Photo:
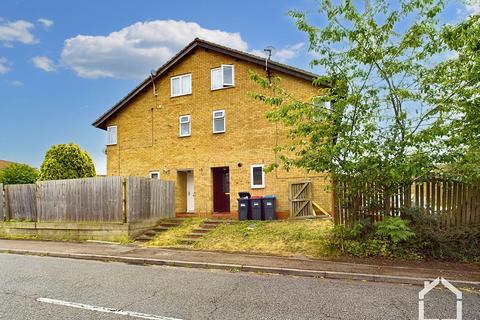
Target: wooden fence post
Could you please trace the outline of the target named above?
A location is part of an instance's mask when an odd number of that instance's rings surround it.
[[[0,222],[4,221],[4,193],[3,184],[0,183]]]

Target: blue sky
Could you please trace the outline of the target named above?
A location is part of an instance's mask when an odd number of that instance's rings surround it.
[[[105,144],[105,132],[90,126],[95,119],[119,100],[146,76],[149,70],[159,66],[196,36],[249,52],[260,52],[267,44],[277,47],[275,59],[307,70],[311,56],[306,53],[307,40],[304,34],[296,30],[292,21],[285,13],[291,8],[314,13],[317,9],[317,0],[287,1],[162,1],[90,0],[78,1],[44,0],[2,0],[0,15],[0,99],[0,159],[26,163],[39,168],[46,151],[53,144],[75,142],[91,154],[95,162],[98,173],[105,173],[105,157],[102,151]],[[445,13],[446,21],[458,21],[469,13],[479,9],[479,5],[465,6],[458,2],[452,2]],[[322,18],[315,15],[315,22],[322,24]]]

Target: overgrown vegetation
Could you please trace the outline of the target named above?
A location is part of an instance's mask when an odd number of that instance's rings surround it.
[[[48,150],[40,169],[40,180],[48,180],[71,179],[93,177],[96,175],[95,167],[92,159],[88,153],[81,149],[78,145],[71,143],[67,144],[61,144],[53,146]]]
[[[155,238],[150,241],[146,243],[146,246],[157,247],[168,247],[189,246],[182,243],[183,239],[196,228],[197,228],[202,224],[205,219],[195,218],[190,218],[182,221],[182,222],[179,226],[170,228],[167,230],[158,234]]]
[[[279,255],[288,256],[301,255],[313,257],[322,257],[328,255],[328,235],[333,225],[331,221],[325,220],[304,220],[302,221],[244,221],[232,224],[227,224],[220,226],[202,238],[195,245],[195,249],[220,250],[242,252],[247,252]]]
[[[11,163],[4,168],[0,170],[0,183],[5,184],[26,184],[35,183],[38,179],[39,175],[38,171],[34,168],[24,164]]]
[[[421,214],[416,208],[407,212],[404,219],[397,217],[388,217],[383,221],[373,223],[369,220],[364,220],[349,228],[342,225],[334,226],[329,242],[330,249],[334,252],[360,257],[368,257],[377,256],[406,259],[429,259],[480,262],[480,226],[446,229],[441,229],[437,217]]]

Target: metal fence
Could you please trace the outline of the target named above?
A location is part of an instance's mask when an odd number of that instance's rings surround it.
[[[0,220],[48,222],[107,222],[122,223],[126,222],[168,218],[175,217],[175,187],[174,182],[153,179],[134,177],[123,178],[118,176],[107,177],[45,181],[34,184],[0,186]]]

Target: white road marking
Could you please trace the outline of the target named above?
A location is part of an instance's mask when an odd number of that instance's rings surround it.
[[[37,298],[36,301],[40,302],[70,307],[92,311],[108,313],[145,319],[158,320],[182,320],[175,318],[160,316],[147,314],[135,312],[103,307],[95,306],[84,304],[53,299],[45,298]]]

